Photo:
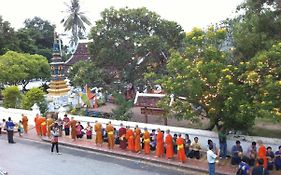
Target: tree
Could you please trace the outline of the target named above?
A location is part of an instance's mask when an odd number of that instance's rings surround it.
[[[4,98],[3,105],[6,108],[14,108],[19,107],[21,98],[21,95],[18,87],[16,86],[9,86],[11,87],[6,87],[2,92]]]
[[[47,103],[44,96],[46,94],[39,88],[33,88],[26,92],[26,93],[23,98],[22,103],[22,107],[25,109],[30,110],[32,106],[36,103],[37,103],[40,109],[40,112],[44,114],[47,110],[48,109],[47,104]]]
[[[85,13],[80,11],[80,7],[79,0],[71,0],[71,4],[70,5],[66,4],[68,9],[67,10],[68,16],[61,21],[61,24],[62,22],[65,29],[65,31],[71,31],[72,35],[71,37],[70,44],[73,46],[77,45],[79,39],[83,38],[84,37],[83,34],[84,34],[86,29],[85,24],[90,25],[92,24],[84,14]]]
[[[25,89],[26,85],[31,81],[29,80],[35,79],[48,80],[50,77],[50,67],[46,58],[42,56],[38,55],[34,55],[19,53],[11,51],[9,51],[4,55],[0,56],[0,82],[4,84],[8,84],[15,85],[21,84],[23,85],[23,89]]]
[[[161,19],[159,15],[144,8],[133,9],[123,8],[117,10],[113,8],[106,9],[101,13],[102,19],[96,22],[96,26],[92,27],[90,38],[94,41],[89,46],[89,50],[93,58],[95,58],[95,64],[99,67],[106,70],[111,77],[111,83],[118,81],[125,83],[129,82],[134,83],[143,79],[144,72],[151,71],[155,71],[160,74],[164,72],[165,65],[168,58],[168,49],[176,49],[180,48],[184,37],[183,29],[175,22],[165,20]]]
[[[126,100],[123,95],[122,95],[118,93],[114,93],[113,95],[115,98],[115,103],[119,106],[116,109],[112,110],[112,115],[114,119],[119,120],[128,121],[132,116],[133,115],[131,111],[129,110],[132,108],[133,104],[133,102],[129,100],[129,101]]]
[[[186,50],[182,53],[173,51],[167,65],[167,75],[163,77],[158,81],[164,88],[168,96],[174,94],[175,100],[171,107],[170,104],[170,99],[165,98],[159,105],[174,115],[179,119],[198,119],[198,116],[205,117],[210,120],[210,125],[208,129],[212,129],[221,122],[227,129],[245,130],[249,129],[254,123],[256,107],[252,103],[253,98],[251,93],[250,88],[247,84],[243,84],[239,79],[241,68],[238,66],[228,64],[227,53],[220,48],[224,42],[227,30],[211,27],[206,31],[195,29],[186,36]]]
[[[16,35],[14,29],[11,27],[9,22],[2,19],[2,16],[0,16],[0,55],[4,54],[5,53],[9,50],[17,50],[17,46],[14,41],[16,40]]]
[[[76,63],[75,63],[71,69],[68,77],[69,78],[72,85],[75,86],[83,87],[87,84],[90,87],[100,87],[106,84],[104,81],[106,79],[106,75],[98,68],[94,65],[92,61],[80,61]]]

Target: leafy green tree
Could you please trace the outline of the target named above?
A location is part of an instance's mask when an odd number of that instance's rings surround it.
[[[11,51],[10,51],[5,54],[1,56],[0,57],[0,82],[4,84],[8,84],[15,85],[21,84],[23,85],[23,89],[25,89],[26,85],[31,81],[29,80],[35,79],[48,80],[50,77],[50,67],[46,58],[42,56],[38,55],[34,55],[19,53]]]
[[[71,4],[69,6],[67,3],[67,11],[68,15],[66,18],[62,19],[61,24],[62,22],[65,29],[65,31],[71,31],[72,35],[71,37],[70,44],[73,46],[77,44],[79,39],[80,39],[84,38],[84,34],[86,29],[85,24],[87,25],[91,25],[91,23],[85,15],[83,11],[82,13],[80,9],[80,4],[79,0],[71,0]]]
[[[6,87],[2,92],[3,98],[4,96],[3,106],[6,108],[15,108],[19,107],[21,99],[21,94],[18,87],[16,86],[9,86],[11,87]]]
[[[165,72],[164,68],[168,57],[168,49],[176,49],[180,48],[184,37],[183,29],[175,22],[165,20],[161,19],[159,15],[144,8],[133,9],[123,8],[117,10],[113,8],[106,9],[101,13],[102,19],[96,22],[96,25],[92,28],[90,38],[94,41],[89,46],[89,51],[95,60],[96,66],[106,69],[111,78],[111,83],[113,82],[120,81],[124,83],[129,82],[134,83],[143,79],[144,72],[150,71],[154,71],[160,74]]]
[[[114,110],[112,110],[112,114],[113,118],[117,120],[121,120],[128,121],[132,116],[133,115],[131,111],[129,110],[132,108],[133,104],[133,102],[129,100],[129,101],[126,100],[123,95],[122,95],[118,93],[115,93],[113,94],[115,98],[115,103],[119,106]]]
[[[11,27],[9,22],[8,21],[4,21],[1,15],[0,16],[0,55],[4,54],[5,53],[9,50],[17,50],[17,46],[15,42],[16,40],[16,35],[14,29]]]
[[[80,87],[84,87],[86,84],[91,87],[100,87],[104,85],[105,85],[105,81],[104,81],[106,78],[102,71],[94,65],[92,61],[80,61],[76,63],[75,63],[71,69],[68,77],[69,78],[72,85]]]
[[[30,110],[32,106],[36,103],[37,103],[40,109],[40,112],[44,114],[47,110],[47,103],[44,96],[46,94],[39,88],[33,88],[26,92],[25,94],[22,101],[22,104],[21,104],[24,109]]]

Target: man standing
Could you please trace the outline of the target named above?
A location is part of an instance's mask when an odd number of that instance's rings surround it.
[[[51,135],[51,129],[54,124],[54,121],[51,115],[49,115],[46,121],[47,127],[47,135],[50,139]]]
[[[207,157],[209,168],[209,175],[215,175],[215,163],[217,156],[213,151],[213,145],[209,145],[209,150],[207,152]]]
[[[120,127],[119,132],[118,130],[120,145],[119,143],[120,148],[124,150],[124,148],[125,150],[127,146],[126,137],[125,139],[126,133],[126,127],[125,129],[123,125],[121,122]]]
[[[144,141],[144,153],[146,154],[150,154],[150,134],[145,126],[144,131],[143,137]]]
[[[156,156],[158,157],[162,157],[164,154],[164,135],[161,131],[159,127],[157,130],[156,143]]]
[[[220,154],[220,158],[224,159],[226,158],[227,150],[226,134],[224,129],[222,125],[219,129],[218,135],[219,139]]]
[[[39,123],[39,116],[40,118],[39,114],[36,114],[36,117],[34,119],[35,124],[36,132],[38,136],[41,136],[41,129],[40,129],[41,127],[41,123]]]
[[[172,159],[173,157],[173,153],[174,155],[173,150],[173,139],[171,133],[170,135],[170,130],[167,130],[166,132],[167,134],[165,139],[166,149],[166,158],[168,159]]]
[[[71,117],[71,120],[69,124],[70,124],[71,130],[71,138],[75,141],[77,136],[76,127],[77,121],[73,119],[75,118],[73,117]]]
[[[8,143],[15,143],[13,139],[14,126],[16,125],[14,123],[11,119],[11,117],[9,117],[7,123],[6,121],[7,135],[8,139]]]
[[[184,146],[184,140],[181,136],[181,134],[179,134],[177,140],[176,139],[177,148],[178,160],[182,162],[183,164],[186,160],[186,158]]]
[[[67,137],[69,134],[70,128],[69,130],[70,126],[69,124],[70,120],[67,115],[68,114],[65,114],[63,119],[63,123],[65,134]]]
[[[109,149],[113,149],[114,145],[114,128],[111,123],[110,120],[107,126],[106,125],[106,130],[108,137],[108,147]]]
[[[27,135],[28,129],[28,119],[26,115],[22,114],[22,123],[24,131],[24,133],[26,133]]]
[[[102,127],[101,123],[100,123],[97,121],[95,121],[95,124],[94,129],[96,134],[96,138],[95,141],[97,146],[102,146],[103,141],[102,136]]]
[[[141,131],[138,127],[138,125],[136,125],[135,132],[135,151],[136,153],[140,153],[141,151],[141,146],[140,139]]]
[[[135,148],[134,150],[135,147],[134,146],[134,134],[132,128],[131,130],[129,126],[127,126],[126,134],[126,138],[128,141],[128,150],[134,152]]]

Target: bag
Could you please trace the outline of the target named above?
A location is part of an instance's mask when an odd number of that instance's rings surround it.
[[[242,175],[243,173],[243,171],[240,167],[236,173],[236,175]]]

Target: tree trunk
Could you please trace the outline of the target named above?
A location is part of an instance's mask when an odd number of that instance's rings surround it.
[[[210,130],[210,131],[214,129],[216,125],[217,127],[219,122],[220,117],[218,116],[215,117],[210,119],[210,124],[208,128],[206,128],[206,130]]]

